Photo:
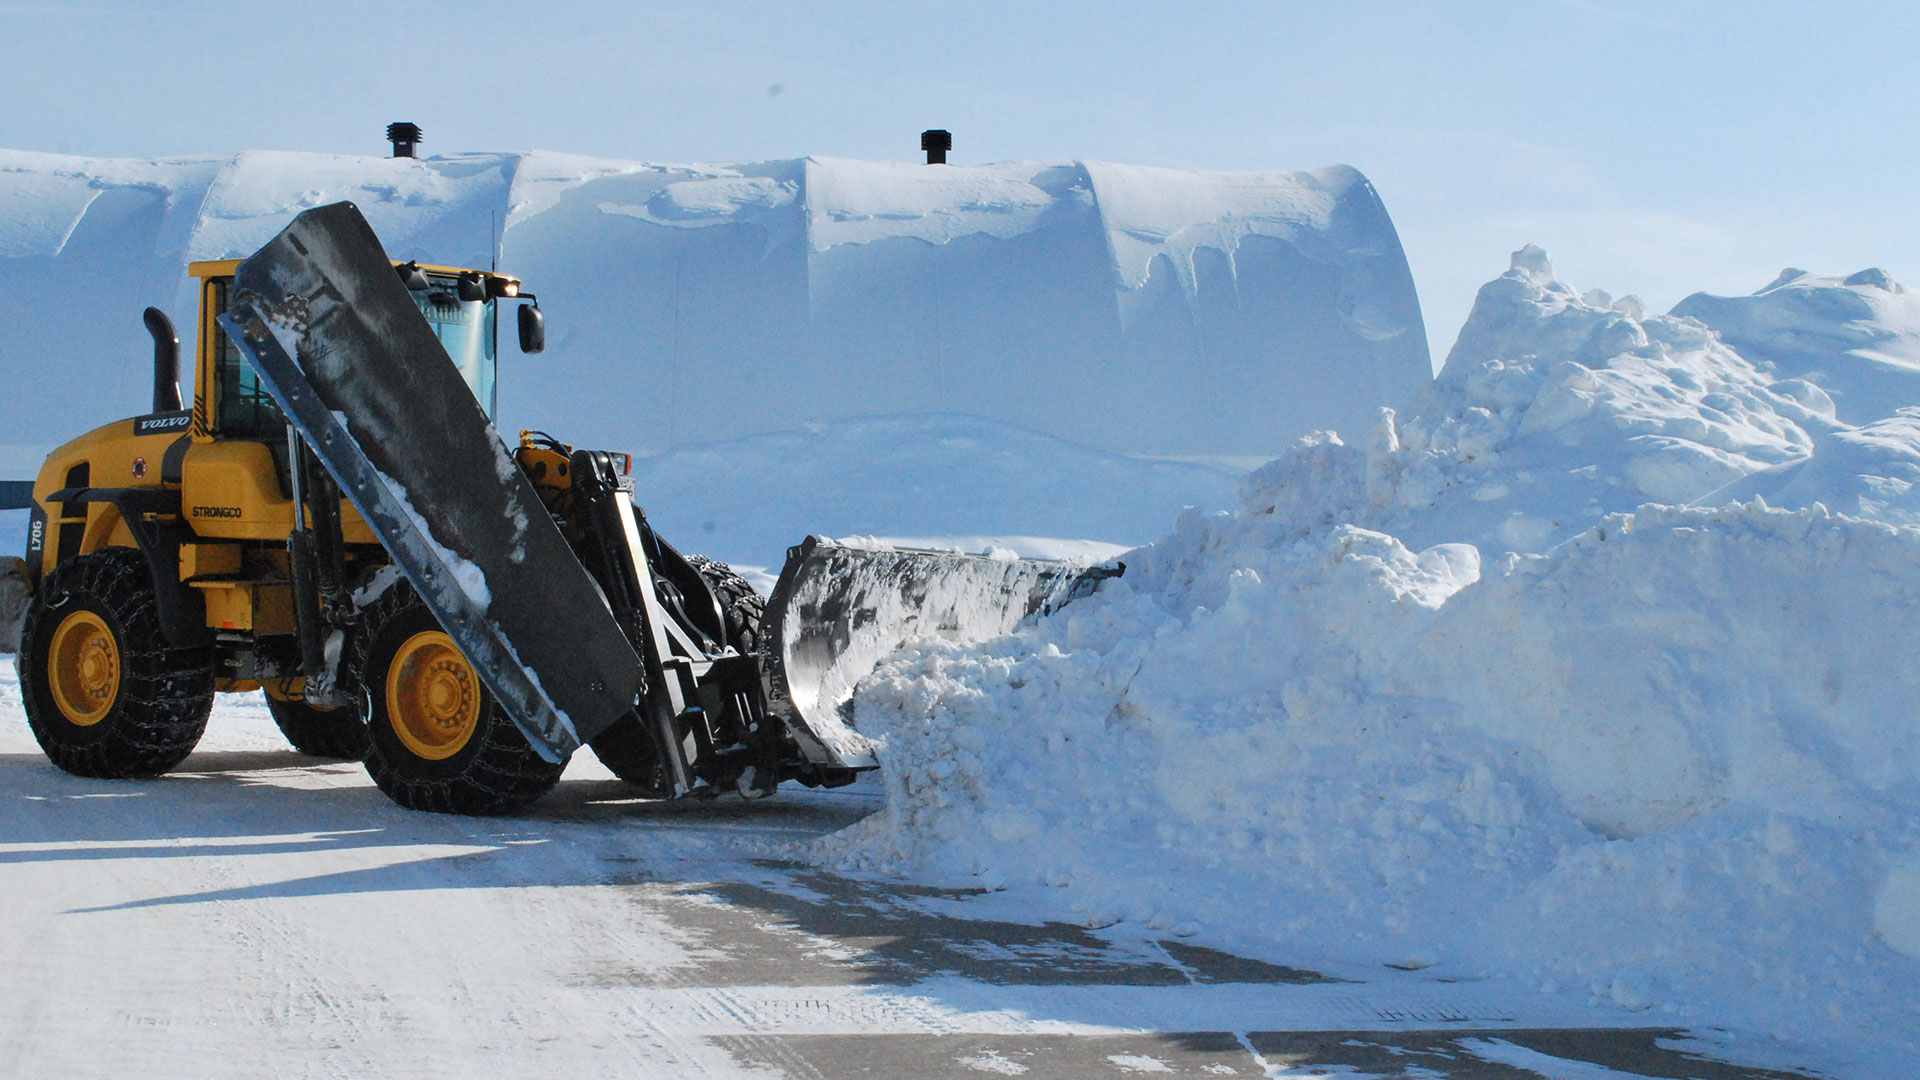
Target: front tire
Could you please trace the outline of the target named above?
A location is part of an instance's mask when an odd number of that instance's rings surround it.
[[[659,752],[656,739],[646,728],[638,715],[631,713],[617,720],[588,743],[598,760],[620,779],[636,788],[641,798],[664,799],[673,795],[671,775]]]
[[[155,589],[145,560],[131,549],[111,549],[73,558],[48,574],[27,613],[17,660],[25,710],[33,734],[54,765],[77,776],[112,779],[153,777],[171,770],[191,753],[204,732],[214,695],[215,671],[210,648],[173,648],[159,627]]]
[[[397,804],[415,810],[470,815],[496,815],[518,810],[552,790],[565,767],[542,760],[410,587],[396,584],[367,612],[363,632],[355,635],[354,668],[368,698],[366,769],[378,788]]]

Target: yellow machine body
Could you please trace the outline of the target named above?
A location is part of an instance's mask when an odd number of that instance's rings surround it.
[[[201,282],[190,410],[125,419],[101,426],[62,445],[48,456],[32,489],[35,506],[27,573],[35,585],[60,562],[109,548],[140,546],[120,501],[101,497],[59,498],[62,492],[142,489],[179,492],[178,513],[137,511],[148,524],[185,526],[192,539],[179,545],[179,580],[204,597],[206,627],[228,639],[292,635],[295,631],[287,541],[295,526],[284,432],[224,430],[222,395],[236,393],[234,375],[238,362],[215,319],[224,311],[238,260],[192,262],[188,272]],[[353,561],[385,558],[372,531],[348,501],[340,501],[341,534]],[[452,267],[419,265],[418,270],[443,278],[481,278],[493,296],[518,296],[517,279]],[[222,679],[222,690],[252,688],[254,679]]]

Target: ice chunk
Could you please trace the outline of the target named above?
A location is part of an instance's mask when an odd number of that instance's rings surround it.
[[[1539,246],[1529,243],[1513,253],[1511,257],[1511,268],[1525,273],[1535,281],[1541,284],[1547,284],[1554,280],[1551,262],[1546,251]]]

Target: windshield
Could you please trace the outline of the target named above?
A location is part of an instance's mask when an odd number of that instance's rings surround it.
[[[457,292],[457,277],[430,275],[431,288],[410,294],[490,419],[496,415],[496,385],[495,304],[490,301],[460,301]],[[224,332],[213,336],[217,410],[215,430],[225,438],[269,439],[283,434],[286,420]],[[213,310],[225,313],[228,307],[231,279],[213,279],[208,282]]]
[[[456,278],[430,275],[431,288],[410,294],[490,419],[494,416],[496,404],[496,384],[495,305],[488,301],[463,301],[458,298]]]

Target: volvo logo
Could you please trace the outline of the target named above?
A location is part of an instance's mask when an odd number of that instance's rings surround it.
[[[193,414],[189,411],[174,413],[155,414],[136,420],[135,435],[141,436],[181,432],[187,431],[191,424]]]

